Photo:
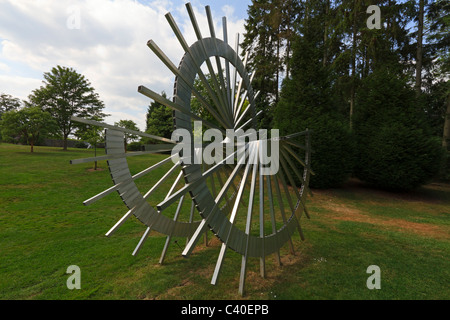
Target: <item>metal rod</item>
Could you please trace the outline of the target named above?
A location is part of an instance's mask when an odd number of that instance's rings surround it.
[[[120,186],[126,182],[127,181],[122,181],[105,190],[94,196],[84,201],[83,204],[87,206],[95,202],[113,192],[117,190]],[[171,155],[171,156],[146,169],[145,169],[138,173],[132,176],[132,180],[135,180],[147,174],[153,170],[157,168],[171,160],[175,155]]]
[[[142,85],[138,87],[138,92],[172,109],[183,113],[194,119],[202,121],[202,123],[211,128],[214,128],[221,131],[223,133],[225,133],[225,130],[206,120],[205,120],[199,116],[187,110],[182,106],[163,97],[157,93],[149,89]]]
[[[255,193],[256,180],[257,176],[258,165],[259,143],[256,143],[255,151],[255,157],[253,166],[252,177],[250,188],[246,223],[245,232],[246,237],[245,242],[245,249],[244,253],[242,257],[241,266],[240,280],[239,285],[239,293],[244,296],[244,291],[246,274],[246,270],[248,258],[250,237],[253,208]]]
[[[185,75],[179,71],[179,70],[170,60],[156,44],[154,41],[151,40],[147,42],[147,45],[157,56],[172,72],[177,77],[183,80],[186,85],[192,90],[192,92],[201,104],[202,103],[209,112],[225,127],[229,126],[231,122],[223,122],[221,118],[214,110],[214,109],[206,100],[198,90],[193,86],[192,82],[187,79]]]
[[[211,282],[214,286],[217,282],[218,278],[226,252],[227,247],[226,243],[228,243],[232,229],[231,226],[222,244],[221,250],[218,258]],[[243,194],[244,189],[246,182],[250,166],[251,161],[248,161],[245,168],[243,179],[238,192],[234,205],[230,218],[231,225],[233,225],[237,212],[240,200]]]
[[[210,222],[219,211],[217,209],[219,204],[225,195],[230,186],[230,185],[234,185],[233,181],[240,168],[243,164],[237,164],[233,171],[229,176],[227,180],[215,199],[215,204],[206,218],[204,225],[201,223],[198,227],[196,231],[183,252],[183,256],[189,256],[192,251],[202,233],[205,228],[205,224],[208,222]]]
[[[238,152],[236,151],[235,151],[224,159],[216,164],[205,172],[200,178],[193,182],[184,186],[170,196],[166,199],[165,199],[157,205],[158,210],[162,211],[179,198],[184,194],[190,191],[194,187],[196,186],[210,175],[223,166],[229,158],[234,157],[234,155]]]
[[[183,173],[181,170],[180,172],[176,179],[172,185],[170,189],[165,198],[166,199],[168,198],[173,191],[176,186],[180,180],[183,175]]]
[[[260,231],[260,235],[259,235],[262,240],[261,250],[260,263],[260,273],[261,277],[265,278],[266,274],[265,267],[265,242],[264,219],[264,177],[262,168],[263,166],[262,162],[260,162],[259,175],[259,215],[260,221],[259,227]]]
[[[233,114],[234,114],[235,104],[235,100],[236,90],[235,92],[236,87],[237,75],[237,71],[236,64],[237,66],[237,61],[235,61],[234,66],[233,78],[232,83],[231,102],[232,103],[231,108]],[[236,34],[235,45],[236,59],[238,59],[239,39],[239,34]]]
[[[147,199],[162,183],[173,173],[176,168],[180,166],[180,162],[178,162],[174,165],[173,165],[171,169],[169,169],[169,171],[165,173],[163,177],[156,183],[153,186],[143,197],[145,199]]]
[[[228,105],[230,110],[233,110],[231,109],[232,107],[231,97],[230,76],[230,68],[229,63],[227,59],[225,59],[225,68],[226,72],[227,88],[226,86],[227,91]],[[223,40],[227,45],[228,43],[227,25],[227,21],[226,17],[223,17],[222,19],[223,35]]]
[[[286,224],[286,218],[284,209],[283,198],[282,198],[278,180],[277,175],[280,174],[280,169],[278,173],[278,174],[273,176],[274,178],[275,187],[277,195],[283,221],[284,224]],[[291,253],[294,253],[294,248],[292,240],[290,236],[289,237],[289,243],[291,251]]]
[[[267,182],[268,196],[270,212],[271,223],[272,225],[272,231],[275,236],[275,240],[276,239],[277,231],[275,214],[274,209],[273,198],[272,193],[271,178],[270,174],[266,176]],[[281,259],[279,249],[276,251],[277,261],[280,266],[281,264]]]
[[[171,240],[172,236],[173,229],[171,229],[170,234],[167,236],[165,244],[159,261],[159,264],[163,264],[166,254],[168,248]],[[176,221],[178,220],[179,214],[184,201],[185,196],[182,196],[177,207],[173,220]]]
[[[248,111],[248,110],[252,109],[251,104],[249,104],[246,109],[242,113],[240,117],[236,122],[235,124],[235,128],[237,127],[244,117]],[[258,96],[259,96],[260,92],[259,90],[255,95],[254,99],[255,101]],[[255,120],[254,116],[252,119]]]
[[[147,228],[140,240],[132,254],[134,256],[136,256],[138,252],[139,252],[141,248],[148,236],[152,228],[148,227]]]
[[[217,93],[219,93],[221,90],[213,69],[211,62],[207,56],[206,49],[203,43],[203,38],[200,31],[194,12],[190,3],[186,3],[186,7],[192,24],[198,40],[201,45],[202,50],[204,55],[206,59],[205,61],[214,87]],[[228,113],[224,110],[227,110],[225,102],[223,100],[223,95],[218,94],[218,98],[220,103],[217,107],[222,116],[228,118],[230,124],[233,121],[231,114]]]
[[[177,142],[170,139],[165,138],[138,131],[133,130],[115,126],[100,122],[92,120],[84,119],[79,117],[73,116],[71,116],[71,120],[74,121],[87,124],[98,126],[105,128],[123,132],[150,138],[161,141],[176,144]]]
[[[244,103],[247,98],[248,92],[248,90],[246,90],[243,94],[241,100],[241,101],[238,108],[235,111],[234,118],[235,122],[239,114],[240,113]],[[253,80],[254,75],[257,73],[253,72],[250,78],[250,84]],[[256,99],[256,98],[257,97],[253,98]]]
[[[220,91],[222,94],[222,98],[228,107],[229,102],[228,101],[227,94],[226,92],[227,88],[225,84],[224,76],[221,62],[219,56],[215,56],[215,59],[219,77],[220,84],[223,89]],[[216,38],[213,21],[210,8],[211,7],[207,6],[205,8],[209,27],[211,36],[212,38]],[[218,52],[217,44],[218,43],[214,42],[215,47]],[[229,108],[226,108],[227,111],[229,111]]]
[[[236,115],[236,107],[238,104],[239,99],[242,86],[243,79],[241,77],[241,81],[239,81],[238,89],[237,90],[235,95],[236,95],[235,101],[234,104],[234,110],[233,108],[234,114],[234,119]],[[244,69],[246,66],[248,54],[248,50],[245,54],[244,63]],[[245,99],[246,98],[242,99],[245,100]]]
[[[126,213],[123,216],[106,234],[104,234],[108,237],[114,233],[126,220],[130,217],[135,210],[136,208],[136,206],[135,206]]]
[[[78,159],[70,160],[70,164],[78,164],[91,162],[96,161],[98,161],[116,159],[125,158],[135,156],[165,152],[170,150],[165,149],[163,150],[142,151],[140,152],[132,152],[113,154],[109,154],[102,156],[93,157],[81,159]]]
[[[166,19],[168,20],[169,24],[186,53],[188,53],[191,57],[195,57],[180,31],[175,21],[170,13],[166,13]],[[216,106],[219,106],[220,104],[216,95],[211,87],[208,82],[199,65],[195,64],[196,70],[199,77],[199,78],[208,92],[211,98]]]

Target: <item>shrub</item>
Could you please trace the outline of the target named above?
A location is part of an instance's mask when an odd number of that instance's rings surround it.
[[[391,190],[410,190],[428,182],[435,176],[440,167],[440,158],[442,155],[439,139],[428,136],[419,128],[412,128],[398,123],[394,125],[385,125],[378,128],[371,133],[370,137],[360,137],[358,162],[355,173],[358,178],[375,186]]]
[[[434,138],[416,101],[414,91],[408,87],[405,81],[385,70],[381,70],[369,76],[363,83],[358,93],[357,107],[354,119],[354,124],[358,153],[355,171],[356,177],[375,186],[390,190],[410,190],[426,183],[438,173],[442,158],[442,149],[438,139]]]
[[[283,112],[283,104],[280,104],[275,116],[275,128],[279,129],[281,135],[285,135],[306,130],[307,128],[312,131],[311,136],[311,147],[314,151],[311,156],[311,167],[315,174],[311,176],[310,185],[313,188],[327,188],[338,187],[348,180],[351,174],[354,164],[354,151],[355,145],[353,137],[341,118],[337,115],[329,114],[319,114],[304,119],[301,115],[294,115],[291,113]],[[298,164],[298,168],[303,170],[302,164]]]
[[[143,144],[140,142],[132,142],[127,145],[127,151],[141,151],[143,147]]]
[[[85,143],[87,142],[81,141],[77,141],[74,146],[76,147],[74,148],[86,148],[89,146]]]

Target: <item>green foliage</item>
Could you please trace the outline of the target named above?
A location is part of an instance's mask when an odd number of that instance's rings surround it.
[[[336,103],[336,99],[333,99],[332,80],[333,73],[328,65],[323,63],[323,36],[320,32],[320,16],[311,16],[309,21],[300,30],[301,36],[296,37],[293,46],[293,56],[291,62],[292,78],[286,80],[283,86],[281,98],[274,113],[274,127],[279,129],[282,135],[290,134],[308,129],[312,130],[311,148],[315,151],[312,155],[311,166],[316,175],[311,177],[310,184],[312,188],[327,188],[340,186],[349,178],[353,165],[354,142],[344,117],[339,113]]]
[[[127,151],[142,151],[143,144],[141,142],[136,141],[129,143],[127,146]]]
[[[262,110],[263,112],[259,118],[258,127],[265,128],[270,128],[273,120],[273,110],[280,97],[279,86],[284,72],[289,76],[289,62],[291,54],[291,41],[294,34],[294,22],[296,18],[302,11],[302,5],[299,1],[285,0],[255,0],[248,6],[248,18],[246,19],[244,37],[242,44],[242,57],[248,52],[248,58],[250,70],[254,70],[255,74],[254,79],[252,84],[255,91],[260,91],[260,95],[256,100],[256,111]]]
[[[17,98],[13,97],[9,94],[1,93],[0,96],[0,121],[2,118],[2,114],[8,111],[15,110],[19,109],[22,105],[22,102]],[[0,126],[0,141],[2,141],[1,128]],[[9,137],[5,137],[5,141],[9,139]]]
[[[339,117],[326,114],[315,116],[317,117],[302,118],[300,107],[296,112],[292,110],[284,110],[284,105],[281,100],[277,108],[276,116],[276,128],[280,129],[281,134],[288,134],[308,129],[312,131],[311,138],[311,145],[313,152],[311,158],[311,167],[315,174],[311,176],[310,186],[314,188],[323,188],[340,187],[349,177],[352,171],[354,156],[354,142],[348,128],[343,123],[343,119]]]
[[[26,141],[31,147],[31,152],[33,152],[33,148],[41,135],[51,132],[56,131],[57,127],[56,121],[51,116],[48,112],[44,112],[38,107],[28,107],[18,110],[13,110],[3,113],[1,121],[2,135],[13,137],[19,136],[26,140]]]
[[[191,98],[191,111],[195,114],[199,116],[203,119],[213,123],[218,126],[221,126],[219,122],[209,110],[207,106],[203,103],[194,95]],[[204,99],[206,103],[209,107],[214,107],[213,112],[220,114],[219,108],[217,108],[216,104],[209,93],[206,84],[197,76],[194,81],[194,87]],[[219,95],[214,86],[213,81],[214,83],[213,77],[218,78],[218,74],[211,75],[210,73],[205,76],[209,86],[216,96]],[[203,128],[204,131],[208,128]]]
[[[75,148],[78,148],[85,149],[89,146],[83,141],[77,141],[75,144]]]
[[[386,69],[382,69],[370,75],[364,80],[358,93],[358,108],[355,112],[355,132],[357,141],[358,157],[355,174],[360,179],[378,187],[395,190],[409,190],[424,184],[434,177],[439,169],[442,157],[442,149],[438,139],[432,136],[423,114],[416,101],[414,91],[397,75]]]
[[[107,115],[102,112],[104,105],[99,96],[86,78],[71,68],[56,66],[49,72],[44,73],[44,85],[33,91],[29,98],[31,104],[38,106],[44,110],[49,112],[57,121],[59,128],[59,134],[64,138],[64,149],[67,149],[67,137],[72,133],[76,126],[71,120],[71,116],[77,116],[85,118],[89,118],[94,116],[98,119],[102,119]]]
[[[75,132],[75,136],[79,138],[80,140],[85,141],[94,146],[98,146],[96,145],[100,143],[105,141],[104,133],[104,129],[103,128],[98,126],[80,123],[78,124],[77,125],[77,131]],[[98,121],[102,120],[97,117],[92,117],[91,120],[95,120]]]
[[[114,125],[120,127],[135,131],[139,131],[139,129],[134,121],[130,120],[118,120],[120,121],[114,123]],[[127,146],[129,142],[135,140],[139,138],[139,137],[140,136],[125,132],[124,135],[125,150],[127,150]]]
[[[147,116],[146,127],[146,133],[170,139],[174,129],[173,118],[173,110],[166,106],[153,100],[150,104],[148,108],[146,118]],[[157,141],[152,139],[144,138],[141,140],[145,143],[154,143]],[[162,92],[162,96],[165,98],[167,97],[165,92]]]
[[[1,118],[3,113],[8,111],[15,110],[19,109],[22,105],[22,102],[17,98],[13,97],[9,94],[1,93],[0,96],[0,120]]]

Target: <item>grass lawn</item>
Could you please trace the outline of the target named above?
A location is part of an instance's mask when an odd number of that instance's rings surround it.
[[[390,193],[369,188],[356,181],[351,181],[341,189],[315,190],[307,202],[311,219],[301,221],[306,240],[302,241],[297,233],[293,239],[297,254],[291,255],[287,244],[282,249],[282,267],[278,266],[273,255],[267,259],[267,279],[259,277],[259,260],[250,258],[246,284],[246,296],[241,298],[238,294],[241,255],[228,251],[218,285],[209,285],[221,243],[210,233],[208,246],[199,245],[188,259],[181,257],[183,239],[173,239],[163,266],[157,263],[167,237],[153,232],[138,255],[130,255],[146,228],[132,216],[112,237],[104,237],[106,233],[127,210],[117,193],[113,193],[89,206],[83,206],[83,201],[112,185],[105,161],[98,162],[103,171],[91,171],[92,164],[70,165],[69,160],[94,156],[92,150],[72,149],[65,152],[59,148],[35,147],[35,153],[29,153],[29,146],[0,144],[0,299],[270,299],[450,299],[450,184],[433,183],[409,193]],[[140,157],[129,157],[128,162],[132,172],[137,172],[164,157],[159,154]],[[78,265],[81,271],[81,290],[69,290],[65,284],[69,276],[66,271],[70,265]],[[369,290],[365,284],[370,275],[366,268],[376,264],[380,269],[381,289]],[[147,184],[152,185],[151,174]]]

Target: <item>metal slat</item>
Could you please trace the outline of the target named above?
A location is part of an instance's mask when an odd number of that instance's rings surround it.
[[[256,163],[258,163],[259,144],[257,144],[254,151],[255,155],[255,164],[253,164],[252,180],[251,181],[249,198],[248,205],[246,225],[245,229],[245,233],[246,237],[244,254],[242,256],[241,269],[239,287],[239,293],[244,296],[244,290],[246,274],[246,270],[249,252],[250,236],[253,206],[254,202],[255,190],[257,174],[258,166]]]
[[[129,133],[133,135],[137,135],[154,139],[169,143],[176,143],[176,142],[169,139],[153,135],[148,134],[143,132],[137,131],[110,125],[100,122],[97,121],[84,119],[79,117],[72,116],[71,119],[73,121],[98,126],[116,131],[120,131],[125,133]]]
[[[230,230],[223,241],[221,251],[217,260],[216,266],[213,275],[212,279],[211,284],[216,285],[220,271],[222,266],[223,260],[225,257],[227,245],[230,241],[230,239],[234,239],[233,237],[229,237],[233,228],[230,228]],[[235,219],[239,204],[239,202],[243,194],[243,192],[249,171],[250,165],[250,161],[248,161],[245,168],[243,180],[236,198],[234,206],[229,220],[231,225],[233,225]],[[253,150],[250,150],[250,154],[251,152]]]

